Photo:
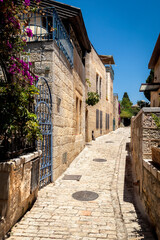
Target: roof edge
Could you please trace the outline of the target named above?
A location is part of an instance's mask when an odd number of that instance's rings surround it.
[[[155,66],[160,56],[160,33],[159,35],[153,51],[152,54],[152,55],[149,62],[148,67],[150,69],[154,69]]]

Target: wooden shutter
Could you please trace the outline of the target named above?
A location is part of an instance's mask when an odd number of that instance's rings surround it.
[[[102,129],[102,111],[100,111],[100,129]]]
[[[99,129],[99,111],[100,110],[96,109],[96,128]]]

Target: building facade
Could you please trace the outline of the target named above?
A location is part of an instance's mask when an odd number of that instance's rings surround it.
[[[156,87],[157,84],[157,88],[153,91],[151,91],[151,107],[160,107],[160,46],[159,48],[160,44],[160,34],[158,38],[154,49],[148,66],[149,69],[154,69],[154,79],[153,83]]]
[[[32,69],[35,74],[40,76],[39,85],[41,99],[38,102],[37,112],[42,112],[45,108],[45,112],[41,114],[40,123],[41,121],[43,136],[43,141],[41,145],[43,151],[42,155],[43,159],[41,166],[42,187],[49,181],[53,181],[59,177],[77,155],[85,146],[85,64],[84,57],[85,53],[90,51],[90,45],[80,9],[52,1],[48,1],[44,6],[42,2],[43,13],[36,13],[31,20],[30,26],[33,32],[33,36],[28,39],[27,48],[28,52],[30,52],[30,60],[32,63]],[[46,110],[46,106],[48,103],[48,96],[46,99],[44,88],[44,80],[49,87],[50,97],[50,111]],[[51,111],[50,132],[51,137],[49,140],[45,136],[49,133],[46,130],[46,125],[48,126],[48,122],[44,125],[46,115],[48,116]],[[48,23],[50,27],[55,27],[53,31],[49,30]],[[50,179],[44,177],[50,174]],[[72,19],[70,19],[70,14],[74,15]],[[35,23],[36,18],[36,24],[33,24],[33,19]]]
[[[92,46],[91,51],[91,52],[87,54],[85,59],[86,61],[86,67],[85,65],[86,73],[86,79],[90,82],[90,86],[87,86],[87,92],[94,92],[98,93],[99,97],[99,101],[96,105],[92,106],[90,106],[86,105],[86,142],[88,142],[94,139],[95,138],[105,134],[112,130],[113,130],[113,80],[114,74],[113,70],[111,66],[105,66],[106,62],[109,63],[109,59],[114,65],[114,61],[112,56],[99,56],[93,47]]]
[[[149,69],[153,69],[154,71],[154,78],[152,83],[144,84],[141,85],[140,92],[149,91],[150,93],[150,106],[153,107],[160,107],[160,34],[155,45],[148,67]]]
[[[119,111],[119,107],[118,94],[113,94],[113,130],[114,130],[118,129],[119,125],[119,120],[120,116]]]
[[[30,62],[32,62],[32,71],[40,77],[37,85],[41,94],[37,97],[36,108],[37,115],[40,123],[43,135],[43,141],[38,145],[42,150],[42,159],[40,171],[41,187],[49,182],[57,179],[66,169],[72,161],[81,151],[84,147],[86,142],[91,141],[92,139],[107,133],[113,129],[113,86],[114,72],[110,64],[114,64],[113,56],[99,56],[94,49],[89,40],[82,15],[81,10],[72,6],[49,0],[40,3],[40,8],[37,12],[32,14],[30,25],[27,27],[32,28],[33,36],[27,39],[27,50],[30,54]],[[97,92],[100,97],[100,101],[94,106],[86,106],[86,98],[89,91]],[[89,79],[91,86],[86,85],[86,79]],[[45,87],[48,89],[46,92]]]

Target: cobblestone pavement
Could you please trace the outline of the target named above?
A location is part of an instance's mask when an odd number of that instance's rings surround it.
[[[149,240],[154,239],[148,225],[143,220],[140,214],[133,204],[134,199],[133,194],[133,186],[131,181],[130,160],[127,156],[126,143],[130,141],[130,128],[122,128],[103,136],[88,144],[85,148],[72,163],[65,173],[69,175],[82,175],[80,181],[70,180],[63,180],[63,175],[53,184],[51,184],[41,190],[39,193],[38,199],[31,210],[13,227],[9,240],[40,240],[55,239],[78,240],[100,240],[104,239],[115,240],[123,240],[127,239],[132,240],[144,239]],[[80,201],[73,198],[72,194],[78,191],[92,191],[100,195],[97,199],[89,201]],[[93,159],[105,159],[108,161],[100,162],[93,161]]]

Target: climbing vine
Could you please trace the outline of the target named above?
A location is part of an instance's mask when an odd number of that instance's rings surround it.
[[[27,62],[24,60],[28,53],[23,50],[26,45],[27,37],[32,37],[33,35],[31,29],[27,28],[29,22],[29,13],[36,10],[36,7],[30,7],[30,0],[23,0],[18,1],[8,0],[0,0],[0,65],[3,72],[0,77],[0,145],[1,149],[5,152],[7,151],[6,146],[11,145],[12,139],[17,137],[17,141],[21,142],[25,138],[29,142],[33,142],[37,139],[42,138],[39,126],[36,115],[34,114],[31,106],[33,103],[35,94],[38,94],[38,90],[35,86],[36,81],[38,80],[38,76],[34,75],[30,70],[31,62]],[[26,20],[22,21],[22,14],[26,14],[28,17]],[[39,4],[39,0],[35,0],[35,6]]]

